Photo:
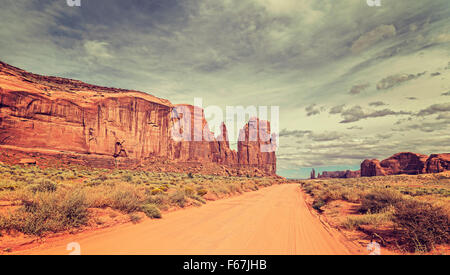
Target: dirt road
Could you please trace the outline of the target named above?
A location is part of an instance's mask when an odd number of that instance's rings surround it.
[[[199,208],[192,208],[165,214],[162,220],[147,220],[136,225],[129,224],[93,233],[81,234],[53,243],[50,247],[48,244],[31,250],[21,252],[21,254],[70,254],[66,249],[69,242],[76,242],[80,243],[81,254],[274,254],[361,254],[363,250],[348,241],[335,231],[325,227],[320,221],[308,208],[298,185],[278,185],[227,199],[211,202]]]

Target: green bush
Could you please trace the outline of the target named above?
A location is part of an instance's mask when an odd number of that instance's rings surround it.
[[[157,206],[153,204],[146,204],[142,206],[142,210],[148,217],[152,218],[156,218],[158,219],[162,217],[161,214],[161,213]]]

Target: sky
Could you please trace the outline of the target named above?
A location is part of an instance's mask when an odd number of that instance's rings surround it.
[[[271,122],[279,131],[278,173],[284,176],[302,178],[309,176],[310,171],[357,169],[364,159],[383,159],[403,150],[426,154],[450,152],[450,2],[446,0],[381,0],[381,7],[371,7],[363,0],[81,0],[81,7],[69,7],[65,0],[3,0],[0,15],[0,60],[34,73],[78,79],[91,84],[144,91],[172,102],[194,104],[194,98],[202,98],[203,107],[218,106],[225,110],[226,106],[279,106],[279,120]]]

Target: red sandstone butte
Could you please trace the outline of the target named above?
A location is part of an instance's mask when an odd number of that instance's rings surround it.
[[[36,75],[0,62],[0,151],[8,152],[9,159],[13,159],[12,155],[24,157],[38,155],[42,158],[55,158],[65,163],[109,168],[118,167],[169,170],[183,171],[183,167],[199,172],[226,175],[253,175],[264,176],[276,174],[276,164],[274,136],[270,136],[270,123],[256,119],[251,119],[262,126],[258,131],[262,137],[269,135],[269,139],[259,137],[256,141],[248,140],[248,124],[241,131],[245,138],[238,143],[238,153],[230,149],[225,124],[221,128],[221,133],[216,138],[209,128],[202,109],[189,105],[173,105],[168,101],[143,92],[90,85],[77,80]],[[177,129],[179,134],[189,136],[191,140],[181,140],[172,136],[172,129]],[[193,115],[187,116],[183,111],[187,110]],[[2,161],[9,160],[6,156]]]
[[[383,176],[387,175],[386,174],[384,170],[381,166],[379,160],[373,159],[371,160],[366,160],[361,163],[361,176],[364,177]]]
[[[401,152],[403,153],[398,153],[384,160],[380,163],[388,175],[405,174],[421,174],[426,173],[425,163],[429,156],[408,152]]]
[[[251,118],[249,121],[239,133],[238,148],[238,158],[239,164],[259,168],[269,174],[274,174],[276,171],[276,158],[275,154],[276,144],[275,135],[270,135],[270,124],[266,121],[260,120],[257,118]]]
[[[361,165],[361,176],[366,177],[391,175],[404,174],[412,174],[437,173],[449,170],[450,154],[433,154],[429,156],[425,155],[408,152],[401,152],[403,153],[398,153],[380,162],[376,159],[372,160],[365,160]]]
[[[434,154],[430,155],[426,162],[426,169],[428,173],[438,173],[450,170],[450,153],[446,153],[448,154]]]

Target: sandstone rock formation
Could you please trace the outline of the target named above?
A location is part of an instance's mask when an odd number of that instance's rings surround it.
[[[416,174],[433,173],[443,172],[444,171],[449,170],[450,154],[434,154],[430,156],[408,152],[401,152],[403,153],[398,153],[380,162],[376,159],[372,160],[365,160],[361,165],[361,176],[366,177],[381,176],[403,174],[408,174],[412,175]]]
[[[222,122],[221,133],[217,136],[218,154],[219,154],[218,158],[218,162],[221,163],[228,165],[232,165],[238,162],[237,152],[233,150],[230,149],[229,143],[228,132],[225,124],[223,123]]]
[[[404,152],[402,153],[398,153],[384,160],[379,164],[383,167],[387,175],[406,174],[421,174],[426,173],[425,163],[429,156],[408,152]]]
[[[269,174],[274,174],[276,171],[276,157],[275,153],[276,149],[276,136],[271,134],[270,127],[270,123],[266,121],[260,120],[257,118],[251,118],[244,128],[240,130],[238,144],[238,164],[258,168],[259,168]]]
[[[310,174],[310,179],[316,179],[316,174],[315,169],[312,169],[311,173]],[[320,172],[318,175],[319,179],[320,177]]]
[[[189,168],[198,167],[200,172],[205,170],[201,167],[216,167],[206,170],[225,175],[276,175],[276,162],[274,140],[271,136],[269,123],[252,118],[242,131],[243,139],[238,142],[238,153],[230,149],[226,127],[222,125],[222,131],[216,138],[209,128],[202,109],[189,105],[172,105],[169,101],[142,92],[103,87],[87,84],[80,81],[55,77],[49,77],[32,74],[4,63],[0,62],[0,150],[22,151],[28,154],[37,153],[48,156],[57,156],[69,164],[73,163],[98,167],[133,167],[147,165],[146,169],[151,169],[158,164],[170,169],[170,163],[190,163]],[[257,135],[256,141],[252,139],[255,124]]]
[[[383,176],[387,175],[383,168],[381,166],[379,160],[373,159],[371,160],[366,160],[362,162],[361,167],[361,176],[364,177]]]
[[[438,173],[450,170],[450,153],[446,153],[448,154],[434,154],[430,155],[426,162],[426,169],[427,173]]]

